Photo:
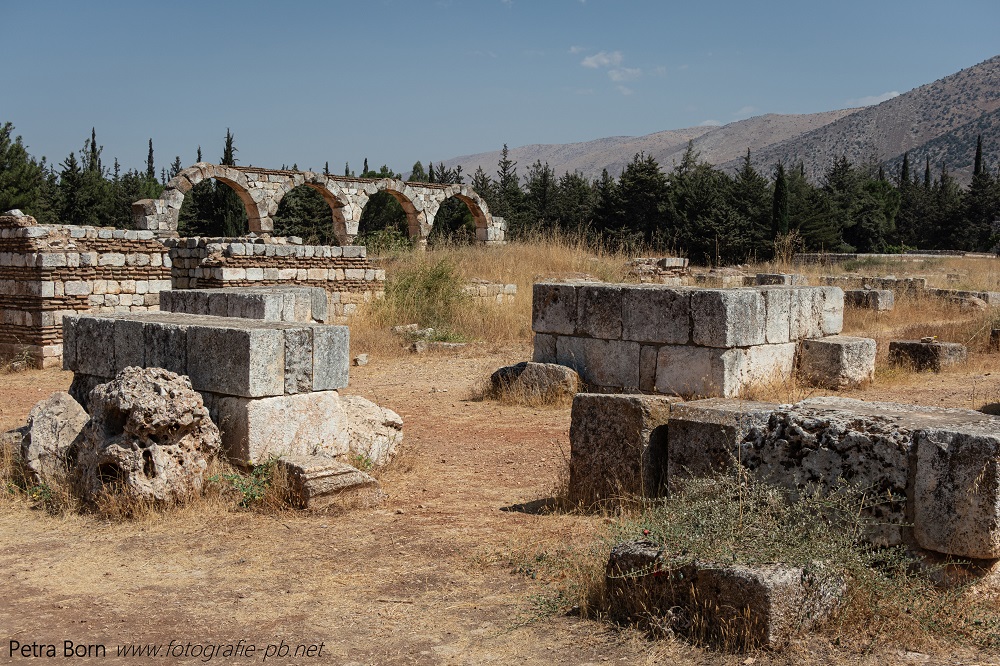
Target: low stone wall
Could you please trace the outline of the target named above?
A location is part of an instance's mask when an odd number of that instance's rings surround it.
[[[512,284],[494,283],[483,280],[475,280],[465,285],[462,290],[464,294],[471,298],[499,304],[513,302],[517,292],[517,284]]]
[[[223,289],[193,289],[163,291],[160,296],[160,309],[164,312],[169,312],[276,321],[318,323],[328,323],[329,315],[326,290],[318,287],[231,287]]]
[[[0,354],[11,355],[25,353],[40,367],[59,366],[62,350],[62,317],[67,314],[86,312],[128,312],[158,309],[160,292],[171,288],[171,261],[167,249],[155,239],[152,231],[131,231],[71,225],[36,225],[31,217],[0,216]]]
[[[341,317],[353,314],[359,305],[384,295],[385,271],[377,268],[367,259],[365,246],[316,246],[293,244],[282,238],[196,238],[163,239],[170,252],[174,289],[262,286],[270,285],[322,287],[329,293],[329,311],[335,316]]]
[[[705,289],[643,285],[572,282],[568,283],[535,283],[533,293],[534,362],[563,364],[576,370],[584,381],[596,390],[727,397],[736,396],[748,385],[792,375],[798,340],[839,334],[843,324],[843,291],[836,287],[796,287],[780,286],[726,289]]]
[[[899,278],[891,277],[878,277],[855,275],[848,275],[830,276],[819,276],[818,280],[821,284],[840,287],[845,290],[891,290],[896,297],[906,296],[917,297],[924,295],[927,291],[926,278],[920,277]]]

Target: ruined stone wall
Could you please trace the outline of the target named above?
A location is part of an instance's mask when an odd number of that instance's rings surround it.
[[[480,279],[476,279],[463,286],[462,290],[465,295],[472,299],[499,304],[514,302],[517,291],[517,285],[513,284],[495,283]]]
[[[171,288],[171,265],[167,250],[150,231],[129,231],[70,225],[36,225],[31,217],[0,216],[0,354],[11,355],[25,353],[40,367],[59,365],[62,352],[62,316],[83,312],[124,312],[158,309],[159,292]]]
[[[844,298],[841,288],[774,286],[726,289],[707,289],[646,285],[573,282],[569,283],[535,283],[533,293],[534,361],[563,364],[576,370],[589,386],[605,391],[638,391],[687,396],[735,396],[751,384],[786,378],[794,371],[798,340],[834,335],[842,330]]]
[[[315,246],[296,244],[281,238],[198,238],[162,239],[169,249],[172,266],[171,275],[175,289],[263,286],[304,286],[325,288],[329,297],[329,312],[336,317],[344,317],[354,313],[359,305],[384,295],[385,271],[377,268],[367,257],[365,246]]]

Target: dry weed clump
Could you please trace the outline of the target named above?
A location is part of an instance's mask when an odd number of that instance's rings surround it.
[[[396,253],[381,259],[380,264],[387,272],[386,297],[365,305],[350,321],[353,351],[394,357],[403,353],[405,340],[391,333],[392,326],[418,324],[421,328],[432,327],[449,341],[482,341],[501,344],[531,341],[531,311],[532,285],[538,280],[588,276],[611,282],[625,282],[627,255],[593,250],[579,238],[553,234],[496,247],[447,245],[422,252]],[[467,297],[461,290],[464,285],[476,278],[492,282],[517,285],[517,294],[512,303],[496,303]]]
[[[971,590],[971,586],[938,587],[933,583],[938,567],[925,564],[903,547],[874,547],[862,541],[865,528],[859,509],[865,500],[863,493],[845,485],[839,494],[822,496],[801,491],[793,496],[789,491],[758,482],[743,473],[691,480],[676,490],[669,499],[647,501],[615,520],[605,518],[607,526],[592,548],[517,551],[510,561],[516,571],[551,580],[564,610],[569,607],[590,618],[618,618],[616,602],[606,591],[605,568],[611,547],[625,540],[642,539],[662,544],[667,569],[679,568],[691,562],[754,565],[781,564],[806,568],[830,582],[846,582],[845,595],[832,617],[818,630],[840,645],[855,645],[867,652],[880,648],[918,650],[965,644],[987,650],[1000,649],[1000,614],[996,610],[996,597]],[[696,613],[682,618],[688,640],[716,645],[726,637],[699,620]],[[665,619],[649,617],[635,625],[661,635]]]

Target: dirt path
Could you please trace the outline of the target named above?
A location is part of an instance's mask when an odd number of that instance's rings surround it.
[[[19,506],[0,511],[0,663],[23,663],[25,658],[9,658],[10,642],[55,644],[60,658],[66,642],[106,645],[106,655],[77,658],[73,663],[207,663],[192,645],[185,656],[117,657],[118,644],[181,644],[236,644],[241,640],[259,647],[256,655],[212,656],[211,663],[257,664],[267,646],[288,645],[289,654],[266,659],[274,664],[468,664],[749,663],[744,656],[726,657],[667,642],[651,643],[634,632],[560,613],[552,571],[531,577],[534,556],[554,557],[568,548],[588,548],[601,528],[602,518],[568,515],[540,515],[505,509],[551,496],[566,470],[570,408],[507,407],[468,399],[477,383],[496,367],[531,356],[526,346],[499,350],[478,349],[463,356],[406,357],[352,369],[350,390],[400,412],[405,422],[405,453],[381,478],[389,497],[384,506],[332,514],[285,513],[277,515],[184,509],[132,523],[110,524],[88,516],[53,517]],[[70,373],[36,371],[0,377],[0,428],[19,425],[35,401],[69,385]],[[756,662],[840,661],[826,640],[812,640],[779,657],[757,656]],[[949,386],[956,403],[968,384],[954,377]],[[1000,373],[982,379],[1000,394]],[[296,657],[291,652],[299,645],[314,652]]]

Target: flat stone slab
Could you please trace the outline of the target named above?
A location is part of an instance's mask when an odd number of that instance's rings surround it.
[[[699,632],[696,637],[724,649],[738,651],[756,648],[778,649],[827,618],[838,605],[846,588],[842,579],[799,567],[780,565],[745,566],[731,563],[695,562],[672,563],[666,560],[662,548],[652,541],[628,541],[612,548],[606,568],[606,588],[610,604],[619,620],[628,621],[667,623],[667,629],[681,633]]]
[[[288,502],[297,508],[310,509],[322,509],[349,496],[356,499],[361,495],[366,495],[369,500],[376,500],[380,494],[378,481],[366,473],[348,464],[326,455],[296,456],[289,455],[280,457],[277,462],[279,467],[286,475],[288,482]]]
[[[63,317],[64,346],[63,368],[84,375],[109,378],[125,367],[161,367],[189,377],[195,390],[250,398],[339,389],[347,386],[349,369],[349,331],[347,327],[163,312],[105,314]]]
[[[889,352],[889,360],[891,364],[908,366],[917,371],[928,370],[939,372],[944,368],[965,362],[967,358],[967,347],[959,343],[941,342],[936,341],[930,342],[919,340],[897,340],[890,341]]]
[[[234,317],[272,321],[314,323],[327,323],[329,314],[326,289],[317,287],[283,286],[263,286],[259,287],[230,287],[214,289],[196,289],[168,290],[160,292],[160,311],[167,312]]]

